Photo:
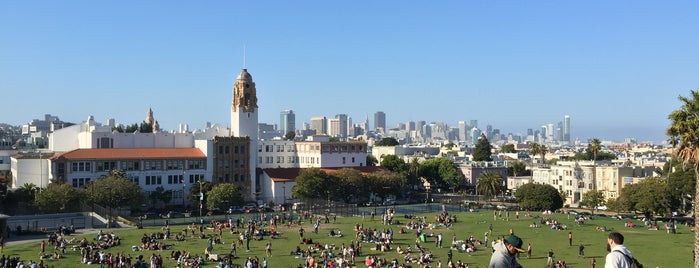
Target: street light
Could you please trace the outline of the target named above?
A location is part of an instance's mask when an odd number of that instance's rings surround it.
[[[110,228],[111,226],[111,208],[112,192],[112,188],[110,187],[106,187],[106,188],[109,193],[109,195],[107,199],[107,206],[108,210],[107,217],[107,228]]]

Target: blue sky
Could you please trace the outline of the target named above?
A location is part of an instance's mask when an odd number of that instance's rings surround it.
[[[298,127],[312,116],[346,113],[359,123],[368,115],[373,127],[373,112],[385,111],[389,127],[408,120],[442,121],[455,126],[458,120],[477,119],[482,127],[489,123],[503,132],[521,133],[548,123],[558,123],[567,113],[572,119],[572,137],[586,140],[591,137],[620,140],[625,137],[657,141],[663,140],[668,114],[680,105],[677,97],[699,87],[699,1],[240,1],[4,1],[0,3],[0,122],[19,125],[50,112],[66,121],[81,122],[91,115],[102,122],[111,117],[124,124],[141,122],[150,106],[162,127],[175,130],[180,123],[188,123],[191,128],[202,128],[206,121],[228,125],[232,82],[245,62],[257,85],[261,122],[278,124],[280,111],[291,108],[296,114]]]

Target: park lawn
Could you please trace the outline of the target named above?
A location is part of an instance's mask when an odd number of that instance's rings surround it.
[[[664,230],[652,231],[642,228],[624,228],[624,221],[603,217],[596,217],[582,225],[574,224],[573,217],[566,214],[543,215],[568,226],[568,230],[562,231],[552,230],[547,226],[536,228],[528,227],[535,219],[526,217],[514,218],[514,212],[510,213],[510,221],[500,219],[493,221],[493,211],[463,212],[451,213],[457,216],[457,221],[451,228],[441,227],[425,231],[426,233],[443,234],[443,248],[436,248],[432,237],[428,237],[427,242],[420,244],[434,253],[436,262],[440,260],[445,265],[453,234],[459,240],[465,240],[470,235],[482,240],[491,223],[494,231],[489,236],[489,240],[509,234],[510,228],[523,239],[525,249],[528,242],[532,244],[533,256],[529,260],[523,252],[519,262],[525,267],[545,267],[547,251],[553,248],[555,260],[562,260],[572,267],[589,267],[590,257],[596,257],[598,267],[603,267],[606,254],[606,233],[594,230],[596,226],[603,226],[621,232],[626,238],[625,244],[645,267],[690,267],[692,263],[693,234],[687,226],[679,225],[676,234],[667,234]],[[318,234],[312,233],[312,223],[308,220],[304,222],[305,236],[323,244],[348,245],[354,238],[353,226],[358,223],[366,228],[378,229],[392,228],[394,232],[394,241],[393,250],[398,244],[402,247],[415,245],[415,236],[413,229],[404,234],[399,234],[400,227],[408,221],[403,215],[397,215],[393,218],[402,224],[389,226],[380,224],[379,215],[373,221],[368,217],[338,217],[336,223],[322,224]],[[297,246],[301,246],[297,226],[289,227],[280,225],[278,229],[282,234],[280,238],[271,240],[273,257],[268,258],[269,267],[297,267],[305,261],[289,254]],[[164,267],[175,267],[174,261],[169,259],[170,251],[147,251],[131,252],[131,245],[139,245],[142,234],[161,231],[159,227],[151,227],[143,229],[111,229],[122,238],[121,246],[108,249],[112,253],[122,252],[135,256],[142,254],[147,257],[154,253],[163,255]],[[478,251],[470,254],[453,251],[453,259],[468,263],[470,267],[487,267],[492,251],[483,245],[478,247]],[[3,253],[15,256],[20,255],[24,261],[38,260],[39,242],[32,242],[7,247]],[[269,237],[261,241],[251,240],[251,252],[246,252],[244,245],[238,248],[234,264],[242,264],[246,257],[258,256],[261,261],[265,254],[264,249]],[[208,240],[188,237],[184,243],[170,240],[164,243],[173,245],[173,250],[185,250],[202,255]],[[45,260],[45,264],[57,267],[90,267],[85,264],[80,264],[79,252],[69,251],[62,260]],[[364,243],[361,254],[356,261],[358,267],[364,267],[363,262],[365,255],[375,255],[390,260],[394,258],[403,259],[394,250],[390,252],[382,252],[371,250],[372,244]],[[214,253],[228,254],[230,248],[230,243],[236,239],[235,235],[223,231],[223,245],[214,245]],[[327,234],[330,228],[340,229],[345,236],[340,238],[329,237]],[[585,257],[578,256],[578,246],[582,242],[585,247]],[[437,213],[417,214],[433,221]],[[173,234],[187,226],[182,225],[170,226]],[[573,246],[568,245],[568,231],[573,233]],[[208,262],[203,267],[215,267],[215,263]],[[86,237],[91,240],[95,235],[81,235]],[[541,213],[531,213],[535,216],[542,216]],[[47,247],[47,253],[53,249]],[[639,221],[633,221],[637,224],[642,225]]]

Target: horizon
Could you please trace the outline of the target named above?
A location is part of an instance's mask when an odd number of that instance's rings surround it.
[[[83,1],[60,3],[43,1],[2,3],[0,36],[6,41],[0,43],[0,88],[5,94],[2,123],[21,125],[50,113],[64,121],[79,123],[92,114],[99,123],[113,117],[120,124],[141,123],[150,107],[164,130],[176,130],[179,124],[188,124],[191,129],[200,129],[208,122],[229,126],[233,80],[242,67],[249,69],[257,86],[260,123],[279,124],[279,112],[290,109],[296,114],[297,129],[312,116],[346,114],[357,124],[368,116],[373,127],[373,112],[385,111],[387,128],[408,121],[444,122],[453,127],[459,121],[478,120],[479,129],[489,124],[505,133],[517,134],[571,117],[571,140],[595,138],[615,141],[631,138],[641,141],[665,142],[669,113],[682,106],[677,97],[699,87],[696,75],[699,71],[699,36],[693,26],[699,24],[699,19],[691,12],[699,7],[699,3],[691,1],[667,3],[646,2],[524,3],[513,1],[493,3],[449,1],[425,5],[418,2],[344,3],[288,2],[242,3],[232,2],[174,3],[164,1],[107,3]]]

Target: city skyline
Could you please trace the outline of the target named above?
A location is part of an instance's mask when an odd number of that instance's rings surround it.
[[[649,2],[522,3],[513,1],[495,3],[445,2],[428,5],[415,2],[358,4],[354,3],[206,3],[134,2],[104,3],[82,2],[57,3],[49,2],[5,3],[0,11],[1,35],[0,50],[0,90],[5,93],[0,122],[18,126],[51,113],[68,122],[81,122],[91,115],[101,123],[112,117],[122,124],[140,123],[150,107],[164,130],[177,130],[179,124],[188,124],[191,129],[203,128],[206,121],[227,126],[233,81],[241,68],[248,67],[258,86],[260,123],[279,124],[280,111],[294,110],[297,130],[312,117],[347,114],[356,124],[374,116],[377,111],[385,112],[387,129],[408,121],[444,122],[456,128],[458,121],[478,120],[480,126],[491,125],[505,133],[525,133],[527,129],[563,121],[563,115],[571,115],[571,140],[595,137],[614,141],[629,137],[642,141],[664,141],[668,114],[682,104],[676,98],[699,86],[695,77],[699,70],[699,37],[693,27],[699,20],[691,13],[699,4],[688,0],[669,4]]]

